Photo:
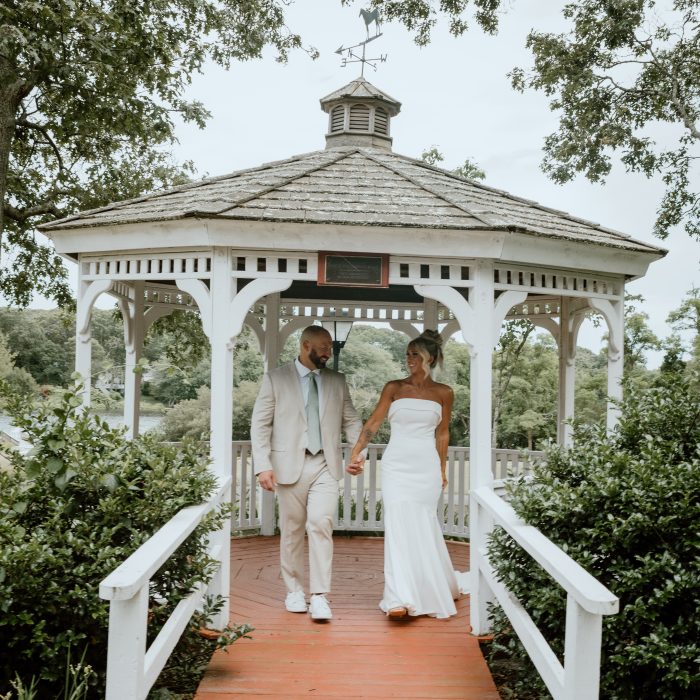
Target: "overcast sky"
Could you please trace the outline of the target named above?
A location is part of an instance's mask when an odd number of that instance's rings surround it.
[[[656,210],[663,191],[661,184],[626,172],[617,166],[605,185],[593,185],[582,178],[563,186],[552,183],[540,170],[543,140],[558,124],[542,93],[517,93],[511,88],[506,73],[515,66],[529,66],[531,59],[524,45],[529,28],[557,31],[565,26],[560,14],[561,2],[516,0],[503,16],[497,37],[484,36],[476,26],[459,39],[450,37],[444,24],[435,30],[431,44],[421,50],[402,26],[384,24],[382,37],[368,45],[368,55],[388,54],[387,61],[365,71],[365,78],[402,103],[401,113],[391,121],[394,151],[418,158],[422,151],[434,145],[445,155],[444,167],[455,168],[469,156],[486,171],[486,184],[599,223],[670,250],[666,258],[651,265],[647,277],[629,284],[628,291],[644,295],[651,326],[661,337],[669,334],[665,322],[668,312],[678,306],[687,289],[700,284],[700,245],[678,230],[663,243],[651,235]],[[355,44],[365,38],[365,26],[358,13],[362,3],[343,8],[338,0],[298,0],[287,9],[288,25],[322,54],[314,62],[301,50],[292,55],[287,64],[277,64],[271,51],[262,60],[235,65],[229,72],[211,66],[193,81],[189,97],[203,101],[213,114],[205,130],[179,124],[176,158],[193,160],[200,175],[218,175],[323,148],[328,117],[319,108],[319,99],[360,75],[357,63],[342,69],[340,57],[334,53],[338,46]],[[580,343],[596,350],[600,347],[599,333],[588,326],[583,330]],[[657,365],[660,357],[653,357],[649,366]]]

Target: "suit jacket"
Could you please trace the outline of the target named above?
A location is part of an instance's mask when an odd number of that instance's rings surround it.
[[[306,410],[299,376],[294,362],[265,373],[253,410],[251,422],[251,440],[255,474],[272,469],[279,484],[294,484],[299,478],[303,468],[307,443],[307,429]],[[320,422],[322,445],[328,468],[335,478],[340,479],[343,474],[341,447],[341,430],[345,432],[348,442],[354,444],[361,433],[362,423],[351,401],[344,375],[328,369],[322,369]]]

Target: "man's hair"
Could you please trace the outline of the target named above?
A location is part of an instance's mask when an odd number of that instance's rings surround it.
[[[307,340],[309,341],[313,339],[317,338],[321,335],[331,335],[326,329],[321,326],[317,325],[310,325],[303,329],[300,340],[300,344]]]

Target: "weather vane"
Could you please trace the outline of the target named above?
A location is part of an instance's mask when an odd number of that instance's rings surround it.
[[[364,68],[366,64],[376,70],[378,62],[386,62],[387,55],[386,54],[373,58],[366,58],[366,46],[372,41],[382,36],[381,29],[381,23],[378,9],[369,10],[361,9],[359,14],[363,19],[365,24],[367,36],[366,40],[349,47],[340,46],[334,53],[343,56],[341,66],[344,67],[349,64],[358,62],[362,64],[361,71],[361,76],[364,76]],[[353,50],[362,47],[362,52],[361,56],[353,52]],[[370,25],[374,24],[374,35],[370,36]]]

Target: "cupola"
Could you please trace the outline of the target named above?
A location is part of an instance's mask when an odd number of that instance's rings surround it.
[[[362,77],[360,77],[320,100],[321,107],[329,116],[328,131],[326,135],[326,148],[345,146],[366,146],[383,148],[391,150],[390,119],[399,113],[401,104],[390,96],[376,88]]]

